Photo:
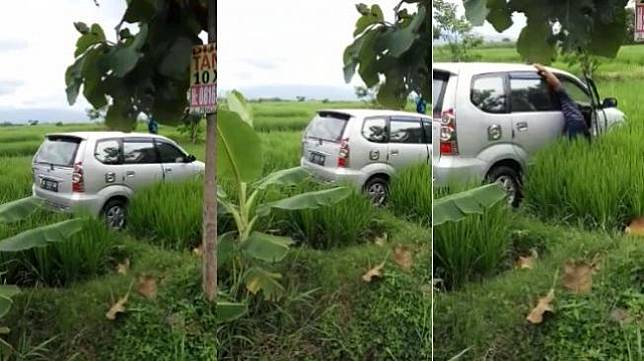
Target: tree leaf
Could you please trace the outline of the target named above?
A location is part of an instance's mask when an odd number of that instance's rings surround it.
[[[146,298],[151,299],[156,298],[157,292],[157,281],[153,276],[145,275],[138,278],[137,288],[137,292]]]
[[[554,44],[549,42],[552,32],[547,20],[535,21],[528,21],[527,25],[522,30],[517,41],[517,50],[522,57],[526,62],[533,63],[550,64],[552,61],[556,53]]]
[[[410,247],[405,246],[396,246],[394,249],[393,256],[394,260],[403,270],[408,271],[412,269],[413,263],[413,258]]]
[[[470,214],[482,214],[484,210],[492,206],[505,198],[506,194],[499,184],[493,183],[462,192],[454,194],[435,200],[433,204],[433,225],[438,226],[446,222],[457,222],[463,219]]]
[[[227,94],[227,102],[228,110],[232,111],[237,113],[242,120],[247,123],[253,128],[253,120],[252,109],[244,97],[238,90],[233,90]]]
[[[122,43],[108,54],[106,58],[109,68],[113,70],[113,75],[117,77],[123,77],[131,71],[137,64],[140,58],[143,56],[139,51],[146,41],[148,33],[148,25],[141,25],[138,33],[136,34],[131,42],[126,44]]]
[[[77,59],[74,63],[67,68],[65,74],[66,88],[67,100],[69,105],[73,105],[75,102],[79,93],[80,87],[82,84],[82,64],[85,57],[80,57],[82,58]]]
[[[74,56],[77,57],[82,54],[90,47],[95,44],[102,42],[106,40],[103,30],[99,24],[93,24],[87,33],[83,34],[77,41]]]
[[[236,247],[235,243],[236,237],[236,233],[231,231],[232,232],[227,232],[218,236],[217,245],[218,267],[227,267],[231,261],[235,254]]]
[[[526,318],[530,323],[535,324],[539,324],[543,322],[543,317],[546,312],[554,312],[554,309],[552,305],[555,295],[554,287],[552,288],[545,297],[540,298],[537,305],[531,311]]]
[[[0,205],[0,224],[5,223],[11,223],[23,220],[31,215],[39,209],[42,208],[43,202],[36,198],[32,197],[28,197]]]
[[[226,110],[219,110],[217,126],[218,132],[218,149],[219,153],[217,158],[218,168],[222,177],[231,177],[235,180],[237,184],[244,182],[248,183],[257,179],[261,176],[262,168],[261,147],[260,138],[250,125],[242,120],[238,113]]]
[[[192,39],[186,36],[181,36],[176,38],[172,45],[165,53],[163,58],[158,66],[159,72],[163,75],[176,80],[185,80],[189,75],[191,56],[191,49],[196,42]]]
[[[595,271],[595,267],[591,264],[588,264],[584,262],[577,262],[569,261],[564,264],[563,286],[568,289],[577,294],[586,294],[590,292],[592,288],[592,275]]]
[[[488,16],[489,10],[487,6],[487,0],[463,0],[463,4],[465,9],[465,13],[466,17],[473,26],[479,26],[483,25],[486,18]]]
[[[644,236],[644,217],[639,217],[630,221],[628,226],[625,228],[624,232],[627,234],[635,235],[640,236]]]
[[[77,31],[82,34],[87,34],[90,30],[86,23],[82,22],[74,22],[74,26]]]
[[[279,262],[285,258],[293,241],[291,238],[271,235],[259,232],[252,232],[248,238],[243,244],[242,248],[246,254],[256,259],[272,263]]]
[[[126,310],[125,305],[128,301],[129,295],[129,291],[126,295],[121,298],[115,303],[113,304],[105,315],[108,320],[116,320],[117,315],[120,313],[124,313]]]
[[[271,208],[274,208],[286,210],[294,210],[313,209],[334,204],[350,196],[353,190],[348,187],[338,187],[317,191],[309,192],[297,195],[273,202],[260,205],[257,212],[261,214]]]
[[[393,30],[386,34],[383,40],[385,41],[388,49],[389,50],[388,55],[395,58],[399,57],[410,49],[412,45],[419,35],[418,32],[420,26],[424,23],[426,15],[425,7],[420,6],[417,13],[413,18],[412,21],[408,22],[406,26],[402,28]]]
[[[102,77],[104,74],[104,70],[101,66],[101,61],[103,57],[103,49],[99,46],[88,51],[83,60],[81,66],[81,71],[84,82],[83,83],[83,95],[95,109],[99,109],[107,105],[107,101],[104,90],[102,86]]]
[[[157,0],[128,0],[128,5],[122,20],[132,24],[140,22],[149,22],[156,12],[157,8]]]
[[[588,46],[588,50],[590,54],[612,58],[615,58],[621,46],[624,42],[626,22],[626,16],[625,9],[623,6],[618,8],[614,16],[612,17],[610,22],[605,23],[596,17],[592,28],[590,44]]]
[[[130,267],[130,262],[129,258],[125,258],[123,262],[116,265],[116,271],[118,274],[125,275],[127,274]]]
[[[215,315],[217,323],[224,323],[233,321],[240,318],[248,312],[248,305],[243,303],[235,303],[222,301],[218,301],[216,305],[216,310]]]
[[[77,218],[57,223],[28,230],[17,235],[0,241],[0,252],[15,252],[22,251],[34,248],[42,248],[52,243],[56,243],[68,240],[73,235],[81,231],[85,223],[84,219]]]
[[[491,23],[495,30],[500,33],[506,30],[512,26],[513,22],[512,18],[512,14],[507,4],[506,0],[487,0],[487,5],[489,12],[486,18],[489,23]]]
[[[256,187],[258,189],[265,189],[270,186],[275,185],[284,186],[293,185],[297,184],[310,177],[310,172],[302,167],[292,167],[294,168],[285,169],[274,172],[268,175],[262,179],[257,182]]]
[[[284,294],[284,288],[278,281],[283,277],[278,273],[271,273],[259,267],[252,267],[246,271],[245,277],[246,287],[251,294],[256,294],[261,291],[263,293],[265,300],[277,300]]]

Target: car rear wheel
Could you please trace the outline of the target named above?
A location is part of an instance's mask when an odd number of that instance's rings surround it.
[[[388,199],[389,195],[389,187],[387,179],[383,177],[376,176],[371,178],[365,183],[364,190],[367,195],[371,200],[374,205],[379,206],[384,205]]]
[[[106,225],[109,229],[116,230],[121,230],[125,228],[127,219],[127,204],[122,200],[118,199],[114,199],[109,201],[103,208],[103,215]]]
[[[500,166],[491,170],[486,178],[488,183],[499,183],[503,188],[507,194],[507,203],[513,207],[518,207],[522,197],[521,183],[519,174],[515,169],[505,166]]]

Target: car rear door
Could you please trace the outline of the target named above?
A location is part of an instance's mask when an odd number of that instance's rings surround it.
[[[152,138],[142,137],[127,137],[123,139],[123,161],[124,183],[135,191],[143,188],[153,183],[163,179],[163,175],[162,166]]]
[[[82,153],[81,144],[84,144],[83,139],[77,137],[64,135],[52,135],[47,136],[34,157],[32,166],[34,181],[34,190],[36,196],[45,197],[49,199],[54,199],[58,196],[72,193],[72,174],[77,155]]]
[[[395,116],[390,118],[389,124],[388,149],[388,163],[393,167],[398,170],[411,165],[426,162],[428,155],[428,146],[425,141],[424,130],[420,118],[409,116]]]
[[[321,111],[313,119],[304,132],[302,142],[302,164],[312,167],[321,167],[331,171],[337,167],[343,135],[350,118],[348,114],[337,112],[325,111]]]
[[[187,161],[187,154],[172,143],[163,139],[155,138],[155,144],[161,161],[163,172],[164,181],[178,181],[187,179],[194,176],[195,172],[193,164]]]
[[[511,72],[509,77],[510,97],[510,110],[512,118],[512,125],[513,143],[527,155],[531,156],[545,145],[561,136],[564,124],[563,115],[558,104],[545,81],[536,72]]]

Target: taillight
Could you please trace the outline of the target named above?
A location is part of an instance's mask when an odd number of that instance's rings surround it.
[[[459,155],[456,133],[456,120],[453,108],[447,110],[442,112],[441,117],[440,145],[440,155]]]
[[[84,180],[82,162],[78,162],[73,165],[72,181],[72,192],[80,193],[84,192]]]
[[[349,157],[350,153],[349,140],[348,138],[344,138],[340,144],[340,148],[338,156],[337,167],[342,168],[346,168],[349,164]]]

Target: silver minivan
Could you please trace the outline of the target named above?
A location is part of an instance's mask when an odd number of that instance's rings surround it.
[[[434,182],[440,187],[454,181],[459,182],[501,182],[509,195],[508,201],[516,205],[520,199],[521,176],[535,152],[562,135],[564,120],[558,104],[533,66],[521,64],[483,63],[433,63],[432,124],[435,150],[432,158]],[[597,136],[624,122],[624,113],[617,109],[617,101],[613,98],[606,98],[601,102],[593,81],[589,79],[585,82],[566,72],[549,68],[560,80],[567,93],[580,107],[593,136]]]
[[[396,170],[417,163],[429,163],[431,151],[431,119],[426,115],[401,111],[358,109],[320,110],[304,131],[302,141],[301,165],[323,181],[353,184],[366,192],[376,204],[381,204],[387,200],[389,180]]]
[[[33,159],[32,165],[33,175],[33,195],[43,200],[49,206],[62,211],[71,211],[82,210],[96,216],[104,216],[109,227],[119,229],[125,227],[128,202],[136,191],[158,181],[175,181],[187,179],[203,172],[204,164],[187,153],[174,142],[162,136],[141,133],[101,132],[73,132],[73,133],[48,134]]]

